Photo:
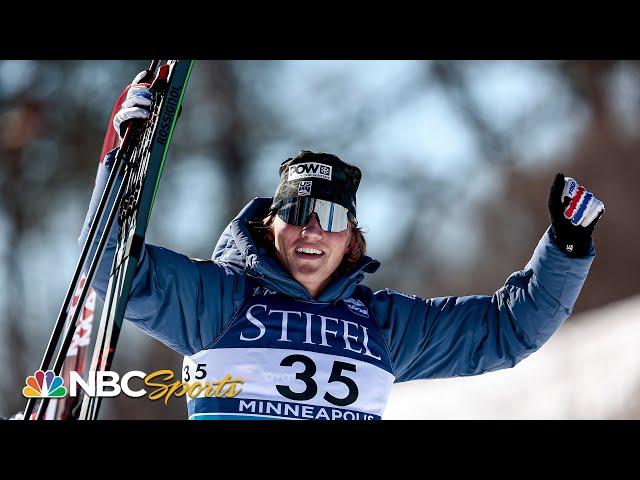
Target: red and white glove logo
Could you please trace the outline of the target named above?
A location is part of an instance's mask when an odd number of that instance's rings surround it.
[[[604,209],[604,204],[591,193],[586,190],[584,186],[579,185],[577,181],[570,177],[565,177],[565,186],[562,195],[562,201],[564,202],[566,198],[570,199],[569,203],[564,211],[564,217],[570,220],[573,225],[586,227],[592,223]]]

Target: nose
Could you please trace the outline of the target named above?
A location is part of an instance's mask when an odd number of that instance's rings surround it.
[[[323,231],[320,226],[316,213],[312,213],[307,223],[303,228],[301,232],[302,236],[309,239],[318,239],[322,237]]]

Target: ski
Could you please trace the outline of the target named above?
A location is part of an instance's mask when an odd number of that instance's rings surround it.
[[[147,78],[153,79],[149,88],[154,94],[149,117],[141,126],[133,123],[129,125],[122,141],[82,252],[73,278],[45,353],[40,369],[44,371],[48,369],[61,335],[71,296],[95,239],[99,224],[104,228],[86,274],[85,284],[79,295],[78,303],[83,304],[104,251],[113,222],[118,221],[120,228],[101,319],[93,351],[90,373],[109,369],[113,361],[125,310],[163,169],[194,61],[190,60],[169,60],[163,63],[155,59],[147,71]],[[76,308],[64,333],[64,339],[54,363],[53,372],[58,376],[68,352],[82,308]],[[70,418],[87,419],[97,419],[100,405],[100,398],[84,396],[80,411],[75,411]],[[105,214],[106,205],[113,192],[116,178],[121,175],[122,180],[109,213]],[[47,409],[48,399],[43,397],[35,419],[43,419]],[[36,401],[30,397],[23,418],[30,419]],[[107,143],[115,143],[106,136],[102,154]],[[118,110],[115,106],[112,115]]]
[[[127,186],[118,219],[121,228],[115,253],[106,298],[92,360],[90,372],[109,370],[113,361],[128,299],[143,245],[148,223],[171,141],[193,65],[193,61],[170,61],[160,67],[157,75],[150,88],[154,95],[149,122],[150,127],[144,131],[130,158],[130,173],[123,181]],[[96,419],[100,408],[101,398],[84,396],[79,419]]]

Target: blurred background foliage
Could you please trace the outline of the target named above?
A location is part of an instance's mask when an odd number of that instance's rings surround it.
[[[597,258],[574,311],[578,313],[640,292],[636,185],[640,177],[640,61],[605,61],[196,61],[146,240],[198,258],[209,258],[221,230],[252,197],[273,195],[279,163],[303,149],[330,152],[362,168],[364,176],[359,193],[359,221],[365,228],[370,255],[382,261],[382,269],[364,282],[375,289],[388,287],[425,297],[493,293],[510,273],[524,266],[549,222],[546,205],[549,186],[557,170],[574,177],[605,201],[607,210],[596,231]],[[0,358],[4,367],[0,382],[0,412],[5,416],[24,408],[20,393],[25,378],[37,368],[79,254],[77,239],[88,206],[105,129],[113,103],[123,88],[149,61],[0,61],[0,280]],[[181,357],[126,323],[114,367],[117,371],[170,369],[180,372]],[[185,399],[172,399],[167,408],[159,402],[121,397],[103,402],[102,418],[185,418]]]

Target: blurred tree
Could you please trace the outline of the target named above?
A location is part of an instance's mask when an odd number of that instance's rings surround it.
[[[570,87],[577,105],[586,109],[588,114],[586,126],[575,139],[566,139],[571,147],[565,156],[538,163],[533,167],[514,164],[504,171],[505,194],[490,201],[483,208],[484,216],[483,227],[486,250],[502,269],[527,259],[532,246],[531,237],[548,226],[549,221],[544,198],[555,173],[561,171],[576,178],[605,202],[607,210],[594,234],[598,255],[574,311],[579,312],[640,293],[635,273],[640,267],[640,253],[637,248],[640,225],[630,220],[636,216],[638,201],[632,193],[640,177],[640,165],[637,160],[640,153],[640,136],[637,129],[624,128],[624,122],[616,112],[612,81],[615,72],[624,67],[640,86],[640,64],[636,62],[606,61],[566,61],[551,65]],[[487,275],[484,262],[478,262],[473,269],[473,280],[488,285],[491,275]],[[637,122],[640,118],[640,105],[636,104],[632,106]],[[509,204],[510,215],[504,215],[504,204]],[[518,218],[518,226],[514,229],[514,217]]]

